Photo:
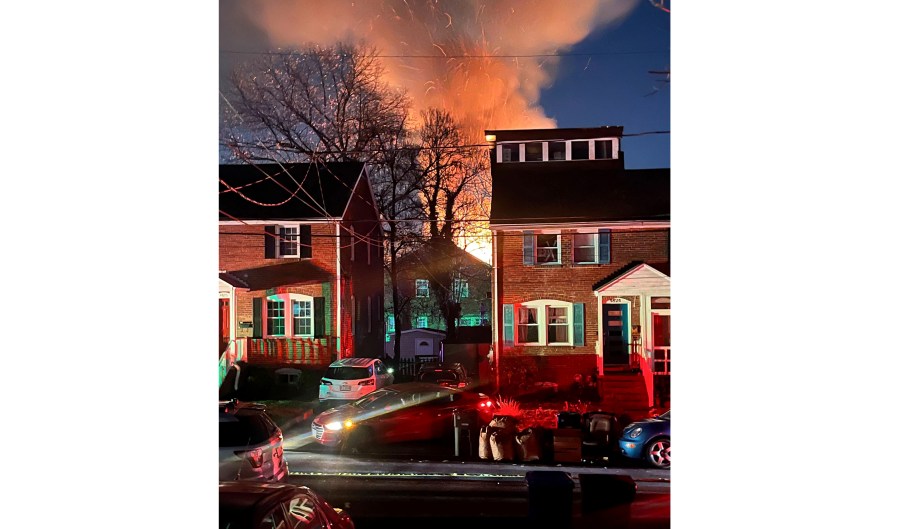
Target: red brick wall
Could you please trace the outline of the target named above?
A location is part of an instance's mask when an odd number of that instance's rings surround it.
[[[219,269],[231,271],[286,263],[285,259],[265,259],[265,225],[219,225]],[[332,273],[336,273],[336,258],[335,225],[331,223],[319,223],[311,225],[312,241],[312,263]],[[278,224],[274,221],[270,224]]]
[[[543,366],[536,379],[557,382],[561,388],[569,385],[575,373],[585,374],[593,371],[597,361],[596,344],[599,335],[597,298],[593,295],[593,285],[634,261],[668,262],[669,229],[655,229],[649,230],[613,230],[611,234],[611,264],[575,265],[572,258],[573,230],[561,230],[561,265],[523,265],[523,237],[521,231],[501,232],[495,239],[498,249],[498,300],[500,317],[497,323],[501,345],[503,336],[502,305],[520,303],[540,299],[551,299],[585,304],[585,346],[517,346],[502,349],[500,359],[501,370],[505,371],[504,358],[531,356]]]

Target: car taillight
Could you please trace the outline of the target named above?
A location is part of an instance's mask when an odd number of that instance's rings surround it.
[[[466,383],[464,382],[460,383],[459,383],[457,387],[460,388],[464,388],[466,385]]]
[[[484,401],[480,403],[480,407],[491,407],[492,405],[492,403],[489,399],[488,401]]]
[[[332,385],[332,382],[327,380],[322,380],[319,382],[323,385],[328,385],[328,386]]]
[[[263,453],[261,449],[257,448],[252,450],[246,451],[235,451],[235,455],[245,458],[249,462],[253,468],[260,468],[263,463]]]
[[[359,386],[369,386],[374,385],[374,380],[369,379],[369,380],[360,381]]]

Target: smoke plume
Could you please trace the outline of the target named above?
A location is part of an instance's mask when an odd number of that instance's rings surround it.
[[[638,0],[346,0],[243,0],[239,2],[220,1],[220,37],[222,50],[285,48],[303,47],[310,44],[363,43],[376,47],[388,72],[388,82],[407,90],[412,99],[415,113],[431,106],[447,109],[474,134],[480,135],[484,129],[556,127],[555,121],[547,117],[539,104],[540,90],[552,83],[559,58],[533,55],[563,52],[595,30],[621,19],[635,7]],[[249,29],[234,22],[241,18],[251,21],[255,28]],[[441,58],[415,58],[424,54]]]

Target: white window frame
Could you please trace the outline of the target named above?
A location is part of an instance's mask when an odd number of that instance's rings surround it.
[[[429,283],[427,279],[416,279],[416,298],[426,298],[430,297],[430,287]],[[424,290],[425,294],[420,296],[420,287],[424,285]]]
[[[534,265],[559,265],[562,263],[561,246],[561,233],[557,232],[536,232],[534,235]],[[539,261],[539,252],[540,248],[551,248],[548,246],[538,246],[539,236],[554,235],[556,236],[556,250],[557,260],[553,262],[543,262]]]
[[[595,137],[591,138],[575,138],[564,140],[521,140],[501,142],[497,143],[496,158],[496,163],[522,163],[526,162],[525,155],[525,143],[543,143],[543,154],[541,160],[532,160],[532,162],[537,161],[551,161],[555,162],[564,161],[609,160],[614,160],[619,158],[619,149],[620,139],[616,137]],[[588,157],[584,159],[572,160],[572,141],[588,141]],[[559,142],[565,144],[565,158],[562,160],[553,160],[549,158],[549,142]],[[611,158],[598,158],[596,151],[596,141],[611,141]],[[503,146],[519,145],[519,160],[515,162],[503,160]]]
[[[573,303],[557,300],[542,299],[521,303],[515,305],[514,315],[515,321],[515,343],[518,345],[529,346],[574,346],[574,316]],[[518,322],[520,308],[537,309],[538,342],[523,342],[519,341]],[[566,310],[567,330],[567,336],[568,340],[565,342],[548,342],[549,312],[549,308],[562,308]]]
[[[574,233],[572,237],[572,256],[574,264],[597,264],[599,260],[599,240],[597,231],[585,232]],[[593,243],[593,260],[589,261],[580,261],[576,260],[576,250],[580,248],[587,248],[590,246],[582,245],[578,245],[576,238],[579,236],[584,236],[587,235],[591,236]]]
[[[269,295],[265,299],[265,304],[263,308],[264,315],[263,332],[263,338],[310,338],[314,337],[315,329],[315,305],[311,296],[300,294],[286,294]],[[308,302],[310,307],[310,332],[307,334],[296,334],[294,330],[293,305],[294,301]],[[284,307],[285,330],[284,334],[269,334],[269,313],[268,309],[270,301],[279,301],[283,303]]]
[[[292,223],[290,224],[280,224],[275,226],[277,234],[275,249],[275,254],[276,258],[281,258],[300,259],[300,223]],[[296,249],[296,253],[292,254],[282,253],[282,243],[285,237],[284,230],[294,230],[295,233],[288,235],[294,237],[294,242]]]
[[[458,299],[469,298],[469,287],[467,279],[457,278],[453,278],[453,292],[457,295]]]

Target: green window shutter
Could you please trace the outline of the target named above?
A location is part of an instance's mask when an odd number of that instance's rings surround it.
[[[534,247],[535,239],[533,231],[523,231],[523,264],[528,265],[534,265]]]
[[[598,262],[601,264],[609,264],[611,260],[611,234],[609,229],[601,229],[598,233]]]
[[[312,258],[312,248],[311,225],[300,225],[299,234],[299,256],[302,258]]]
[[[325,330],[324,326],[325,318],[325,297],[313,297],[313,334],[315,338],[321,338],[325,336]]]
[[[278,227],[273,225],[268,225],[264,227],[265,234],[264,239],[264,258],[276,258],[276,248]]]
[[[332,336],[332,308],[333,306],[331,282],[324,282],[322,285],[322,295],[324,299],[324,306],[323,315],[324,327],[323,331],[325,336]]]
[[[514,342],[515,325],[514,320],[514,304],[503,304],[503,327],[504,331],[503,336],[504,342],[504,346],[512,346]]]
[[[264,317],[263,312],[263,298],[257,297],[252,299],[253,305],[253,330],[252,337],[257,338],[261,338],[263,334]]]
[[[584,327],[584,303],[575,303],[573,306],[573,322],[574,346],[582,346],[585,344]]]

